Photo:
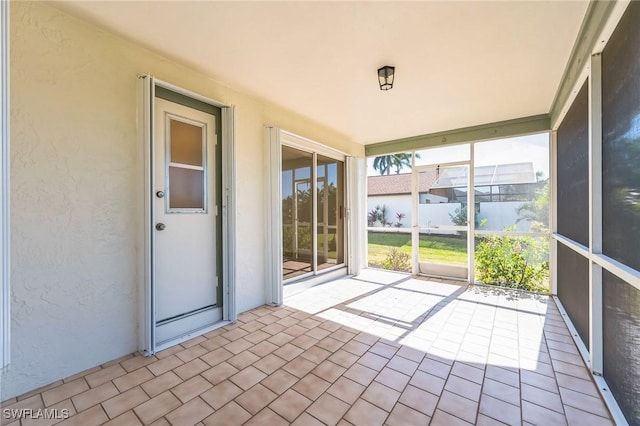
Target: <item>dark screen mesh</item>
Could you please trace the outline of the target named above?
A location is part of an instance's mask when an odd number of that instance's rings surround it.
[[[589,225],[588,215],[589,211],[588,156],[588,82],[585,82],[557,131],[557,219],[558,233],[582,244],[588,247]]]
[[[603,305],[604,377],[625,416],[631,425],[640,425],[640,291],[609,272],[603,271]]]
[[[639,242],[640,238],[640,2],[631,2],[604,50],[602,60],[603,110],[603,250],[605,254],[635,269],[640,270]]]
[[[560,243],[558,243],[557,256],[558,260],[557,281],[558,296],[583,342],[589,348],[589,260]]]

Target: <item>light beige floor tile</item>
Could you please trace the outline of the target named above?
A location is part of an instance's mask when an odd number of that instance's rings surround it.
[[[209,405],[200,398],[194,398],[166,415],[167,420],[173,425],[187,426],[191,426],[196,424],[203,420],[213,413],[215,411]]]
[[[134,411],[140,420],[145,424],[149,424],[175,409],[181,405],[180,401],[171,393],[167,391],[153,398],[134,408]]]
[[[246,410],[255,415],[279,396],[259,383],[236,398],[235,401]]]
[[[399,403],[397,403],[385,422],[390,426],[424,425],[428,425],[430,421],[430,417],[418,411]]]
[[[307,410],[307,412],[319,420],[328,425],[336,425],[338,422],[350,407],[348,404],[337,398],[327,393],[323,393]]]
[[[290,373],[281,369],[277,370],[266,378],[261,381],[261,384],[268,388],[272,391],[279,395],[284,392],[296,383],[299,379]]]
[[[344,377],[341,377],[333,384],[328,388],[327,393],[328,393],[336,397],[349,404],[353,404],[365,390],[364,386],[356,382]]]
[[[215,386],[211,389],[203,393],[200,397],[216,410],[220,409],[222,407],[227,403],[232,400],[243,392],[242,389],[237,386],[230,381],[226,380]]]
[[[272,410],[287,420],[293,422],[313,401],[292,389],[289,389],[269,405]]]
[[[208,426],[231,425],[241,425],[252,417],[252,415],[235,402],[231,401],[213,414],[203,420],[203,423]]]
[[[133,411],[128,411],[123,414],[104,424],[106,426],[137,426],[142,424],[136,416]]]
[[[478,403],[449,392],[445,390],[437,403],[437,408],[464,420],[470,423],[475,423],[478,410]]]
[[[266,425],[271,426],[288,426],[289,422],[284,419],[274,412],[267,407],[260,412],[256,415],[251,418],[244,426],[262,426]]]
[[[150,397],[154,397],[177,385],[181,383],[182,381],[173,371],[169,371],[149,381],[142,384],[141,387]]]
[[[365,391],[362,395],[361,398],[386,411],[390,412],[400,397],[401,393],[385,386],[377,382],[373,382]]]
[[[108,421],[109,419],[100,405],[96,405],[89,409],[79,413],[60,423],[58,425],[67,426],[94,426],[100,425]]]
[[[213,386],[211,383],[201,376],[196,376],[178,385],[171,389],[171,392],[180,399],[183,404],[187,402],[208,390]]]
[[[243,389],[246,390],[250,388],[263,379],[268,376],[266,374],[252,366],[250,366],[230,377],[230,380]]]
[[[67,383],[46,391],[42,392],[42,399],[45,406],[49,406],[90,389],[83,377],[74,381]]]
[[[321,363],[312,370],[312,373],[325,380],[332,383],[336,381],[347,369],[328,360]]]
[[[108,382],[74,396],[71,398],[75,407],[79,412],[83,411],[116,395],[119,393],[116,387],[110,382]]]
[[[508,424],[516,424],[521,422],[521,411],[520,406],[513,405],[503,401],[484,394],[481,398],[479,412],[502,422]]]
[[[367,425],[374,426],[383,425],[389,413],[374,405],[362,399],[358,399],[352,406],[346,414],[344,419],[354,425]]]
[[[148,395],[139,387],[135,387],[102,403],[103,407],[109,418],[113,419],[125,412],[131,410],[149,399]]]
[[[183,364],[183,363],[179,358],[174,355],[170,355],[145,367],[155,375],[155,376],[159,376]]]

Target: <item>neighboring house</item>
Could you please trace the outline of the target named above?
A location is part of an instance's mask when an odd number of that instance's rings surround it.
[[[526,220],[519,220],[518,208],[534,199],[536,192],[545,182],[538,182],[532,161],[516,163],[482,166],[475,167],[475,203],[478,222],[483,224],[479,229],[500,231],[507,227],[517,225],[518,230],[527,231],[530,225]],[[467,185],[468,179],[466,167],[450,167],[440,171],[439,168],[418,173],[420,203],[419,208],[419,226],[436,226],[453,225],[452,219],[467,202]],[[394,175],[368,176],[367,212],[378,209],[386,209],[386,216],[390,227],[409,228],[412,223],[411,195],[412,191],[412,172]],[[397,225],[396,213],[406,214],[400,226]],[[383,226],[378,221],[368,226]]]
[[[392,227],[396,227],[398,222],[396,214],[400,213],[405,215],[401,222],[402,228],[407,228],[411,227],[412,219],[412,204],[411,200],[412,186],[412,173],[403,173],[401,174],[395,174],[379,176],[369,176],[367,179],[367,214],[378,207],[385,206],[387,210],[386,217]],[[428,192],[431,187],[436,180],[437,176],[435,171],[418,174],[418,186],[421,194]],[[374,224],[369,224],[369,226],[382,226],[379,220]]]

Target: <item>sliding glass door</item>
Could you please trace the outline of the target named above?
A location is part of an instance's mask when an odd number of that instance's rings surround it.
[[[344,264],[345,243],[344,245],[344,161],[301,149],[283,145],[281,174],[282,190],[282,249],[283,282],[286,284]]]

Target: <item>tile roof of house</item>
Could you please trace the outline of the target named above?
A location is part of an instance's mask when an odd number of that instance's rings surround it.
[[[368,190],[367,194],[370,196],[381,195],[411,194],[412,177],[411,173],[400,174],[379,176],[368,176]],[[436,180],[436,170],[419,173],[419,192],[425,192],[429,190]]]

